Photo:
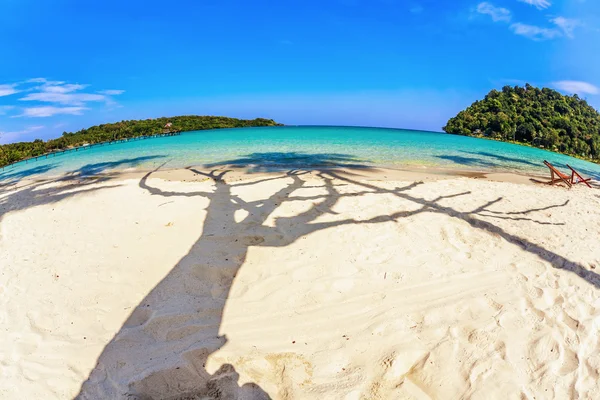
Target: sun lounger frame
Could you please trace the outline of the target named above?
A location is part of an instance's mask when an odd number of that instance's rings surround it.
[[[550,169],[551,175],[551,181],[547,183],[550,185],[561,182],[565,183],[569,189],[572,187],[569,176],[564,174],[557,169],[550,163],[548,161],[544,160],[544,164]]]
[[[591,179],[592,178],[585,179],[573,168],[570,165],[566,164],[568,168],[572,171],[571,180],[571,184],[584,183],[589,187],[592,188],[592,186],[588,183]],[[575,180],[575,177],[579,178],[577,179],[579,180]]]

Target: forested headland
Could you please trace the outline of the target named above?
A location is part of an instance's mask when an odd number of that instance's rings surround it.
[[[162,133],[227,128],[277,126],[281,125],[270,119],[259,118],[250,120],[213,116],[178,116],[139,120],[130,120],[114,123],[102,124],[75,132],[64,132],[61,137],[45,141],[40,139],[30,142],[13,143],[0,146],[0,167],[14,163],[22,160],[52,152],[90,144],[158,134]]]
[[[485,137],[505,141],[512,141],[587,159],[600,163],[600,113],[577,95],[569,96],[548,88],[539,89],[526,83],[525,87],[504,86],[501,91],[493,90],[488,93],[483,100],[479,100],[449,120],[443,130],[448,133],[479,137]]]

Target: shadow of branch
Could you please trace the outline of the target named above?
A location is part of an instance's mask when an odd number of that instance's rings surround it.
[[[351,178],[352,174],[347,174],[329,167],[339,161],[340,155],[336,155],[329,165],[322,155],[316,158],[328,168],[291,168],[281,175],[250,182],[228,183],[225,178],[228,171],[215,169],[206,172],[190,167],[191,172],[211,179],[213,183],[211,190],[188,192],[163,191],[151,182],[152,171],[148,173],[139,181],[139,187],[154,195],[166,197],[201,197],[209,200],[200,235],[190,250],[139,304],[110,343],[105,347],[87,381],[82,384],[78,399],[108,398],[125,395],[132,399],[149,399],[219,395],[223,398],[238,398],[243,392],[250,398],[269,398],[268,394],[255,384],[241,388],[237,384],[237,371],[227,363],[212,374],[207,371],[208,357],[224,345],[227,338],[219,333],[225,304],[236,274],[245,262],[250,246],[285,247],[308,234],[342,225],[384,223],[426,212],[438,213],[467,222],[473,228],[495,235],[550,263],[554,267],[571,271],[595,286],[600,287],[598,275],[528,240],[509,233],[491,223],[475,217],[504,216],[488,209],[503,200],[499,197],[466,213],[441,204],[443,200],[468,196],[470,192],[451,194],[428,200],[410,194],[410,190],[424,183],[416,182],[392,189],[386,189]],[[316,222],[324,214],[336,215],[335,206],[343,198],[364,195],[393,195],[421,206],[415,210],[403,210],[362,220],[348,219]],[[246,201],[231,192],[233,188],[254,185],[279,179],[284,186],[264,199]],[[310,200],[312,204],[307,210],[295,216],[274,218],[274,225],[264,223],[286,201]],[[315,171],[322,184],[323,194],[307,196],[292,195],[298,190],[309,187],[303,175]],[[257,167],[265,156],[258,154],[228,164],[249,165],[252,171],[264,171]],[[338,187],[350,184],[364,189],[342,194]],[[239,221],[233,217],[241,209],[247,215]],[[509,215],[528,215],[533,209]],[[517,220],[536,221],[522,217],[513,217]],[[544,210],[567,205],[550,205]],[[290,158],[296,162],[294,153]],[[114,365],[122,366],[115,370]]]

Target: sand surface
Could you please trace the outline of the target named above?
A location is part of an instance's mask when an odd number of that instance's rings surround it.
[[[460,177],[397,180],[345,171],[294,171],[232,179],[225,173],[187,170],[171,181],[161,173],[135,176],[23,183],[0,189],[0,399],[218,399],[505,399],[600,398],[600,190],[580,186],[571,189]]]

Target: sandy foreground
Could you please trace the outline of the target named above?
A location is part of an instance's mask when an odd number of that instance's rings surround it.
[[[600,398],[600,190],[578,186],[572,189],[459,177],[415,179],[348,171],[295,171],[240,177],[230,173],[186,170],[171,179],[164,173],[22,183],[0,189],[0,399],[11,399],[485,399]]]

